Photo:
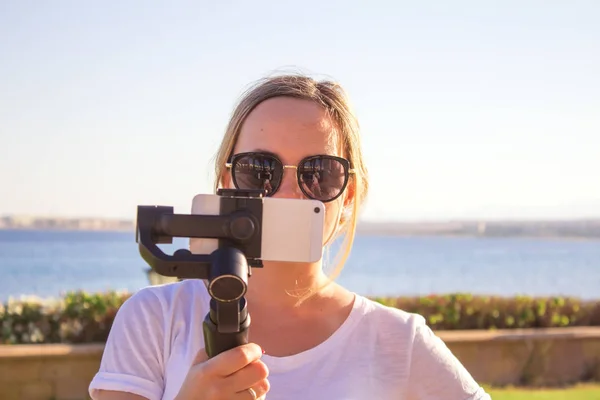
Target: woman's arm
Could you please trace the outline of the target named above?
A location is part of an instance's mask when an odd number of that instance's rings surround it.
[[[491,398],[476,381],[440,338],[426,325],[424,318],[418,326],[414,340],[408,389],[408,400],[491,400]]]
[[[105,346],[99,370],[90,384],[89,389],[90,396],[93,400],[106,399],[157,400],[162,397],[164,389],[164,322],[165,308],[164,301],[150,288],[144,288],[132,295],[120,308],[116,315],[107,340]]]

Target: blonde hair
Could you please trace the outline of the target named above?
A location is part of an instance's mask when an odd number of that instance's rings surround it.
[[[354,240],[360,206],[362,205],[368,192],[368,172],[364,162],[361,146],[359,124],[351,108],[347,94],[339,84],[329,80],[318,81],[305,75],[286,75],[268,77],[258,81],[243,94],[239,102],[233,111],[215,159],[215,191],[223,185],[223,179],[225,175],[225,165],[234,148],[240,133],[241,128],[246,118],[256,106],[267,99],[284,96],[313,101],[322,106],[335,124],[340,136],[342,143],[344,155],[348,158],[355,173],[351,174],[347,189],[353,191],[354,197],[351,206],[344,210],[336,232],[330,241],[344,234],[344,240],[339,259],[333,272],[329,277],[331,281],[339,275],[350,253]]]

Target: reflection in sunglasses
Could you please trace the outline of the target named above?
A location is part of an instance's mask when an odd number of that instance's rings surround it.
[[[272,155],[260,153],[243,153],[233,156],[232,163],[227,165],[232,168],[234,185],[239,188],[258,188],[265,189],[270,196],[278,190],[281,183],[285,168],[295,168],[299,186],[307,197],[320,200],[326,202],[331,201],[338,197],[344,190],[348,181],[348,174],[355,172],[350,170],[348,161],[334,156],[313,156],[303,159],[297,166],[285,165],[278,159]]]

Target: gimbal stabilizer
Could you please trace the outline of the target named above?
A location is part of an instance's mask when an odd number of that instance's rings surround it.
[[[208,357],[212,357],[224,351],[247,343],[250,319],[245,298],[251,267],[262,267],[261,255],[262,219],[264,191],[229,189],[220,189],[217,193],[220,197],[220,215],[196,215],[174,214],[174,208],[167,206],[138,206],[137,217],[136,238],[142,258],[160,275],[188,279],[201,279],[208,280],[208,290],[211,297],[210,309],[205,318],[203,324],[205,347]],[[219,248],[210,254],[192,254],[188,249],[178,249],[171,255],[165,254],[156,244],[172,243],[173,237],[201,238],[218,239]]]

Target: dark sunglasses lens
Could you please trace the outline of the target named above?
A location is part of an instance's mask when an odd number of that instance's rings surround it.
[[[314,157],[303,162],[299,167],[298,174],[299,182],[307,196],[320,201],[328,201],[338,196],[344,188],[347,180],[347,173],[345,165],[335,158],[321,157]]]
[[[278,187],[281,181],[283,168],[280,162],[273,157],[266,155],[246,155],[234,158],[233,169],[233,178],[235,186],[239,189],[264,189],[268,195]]]

